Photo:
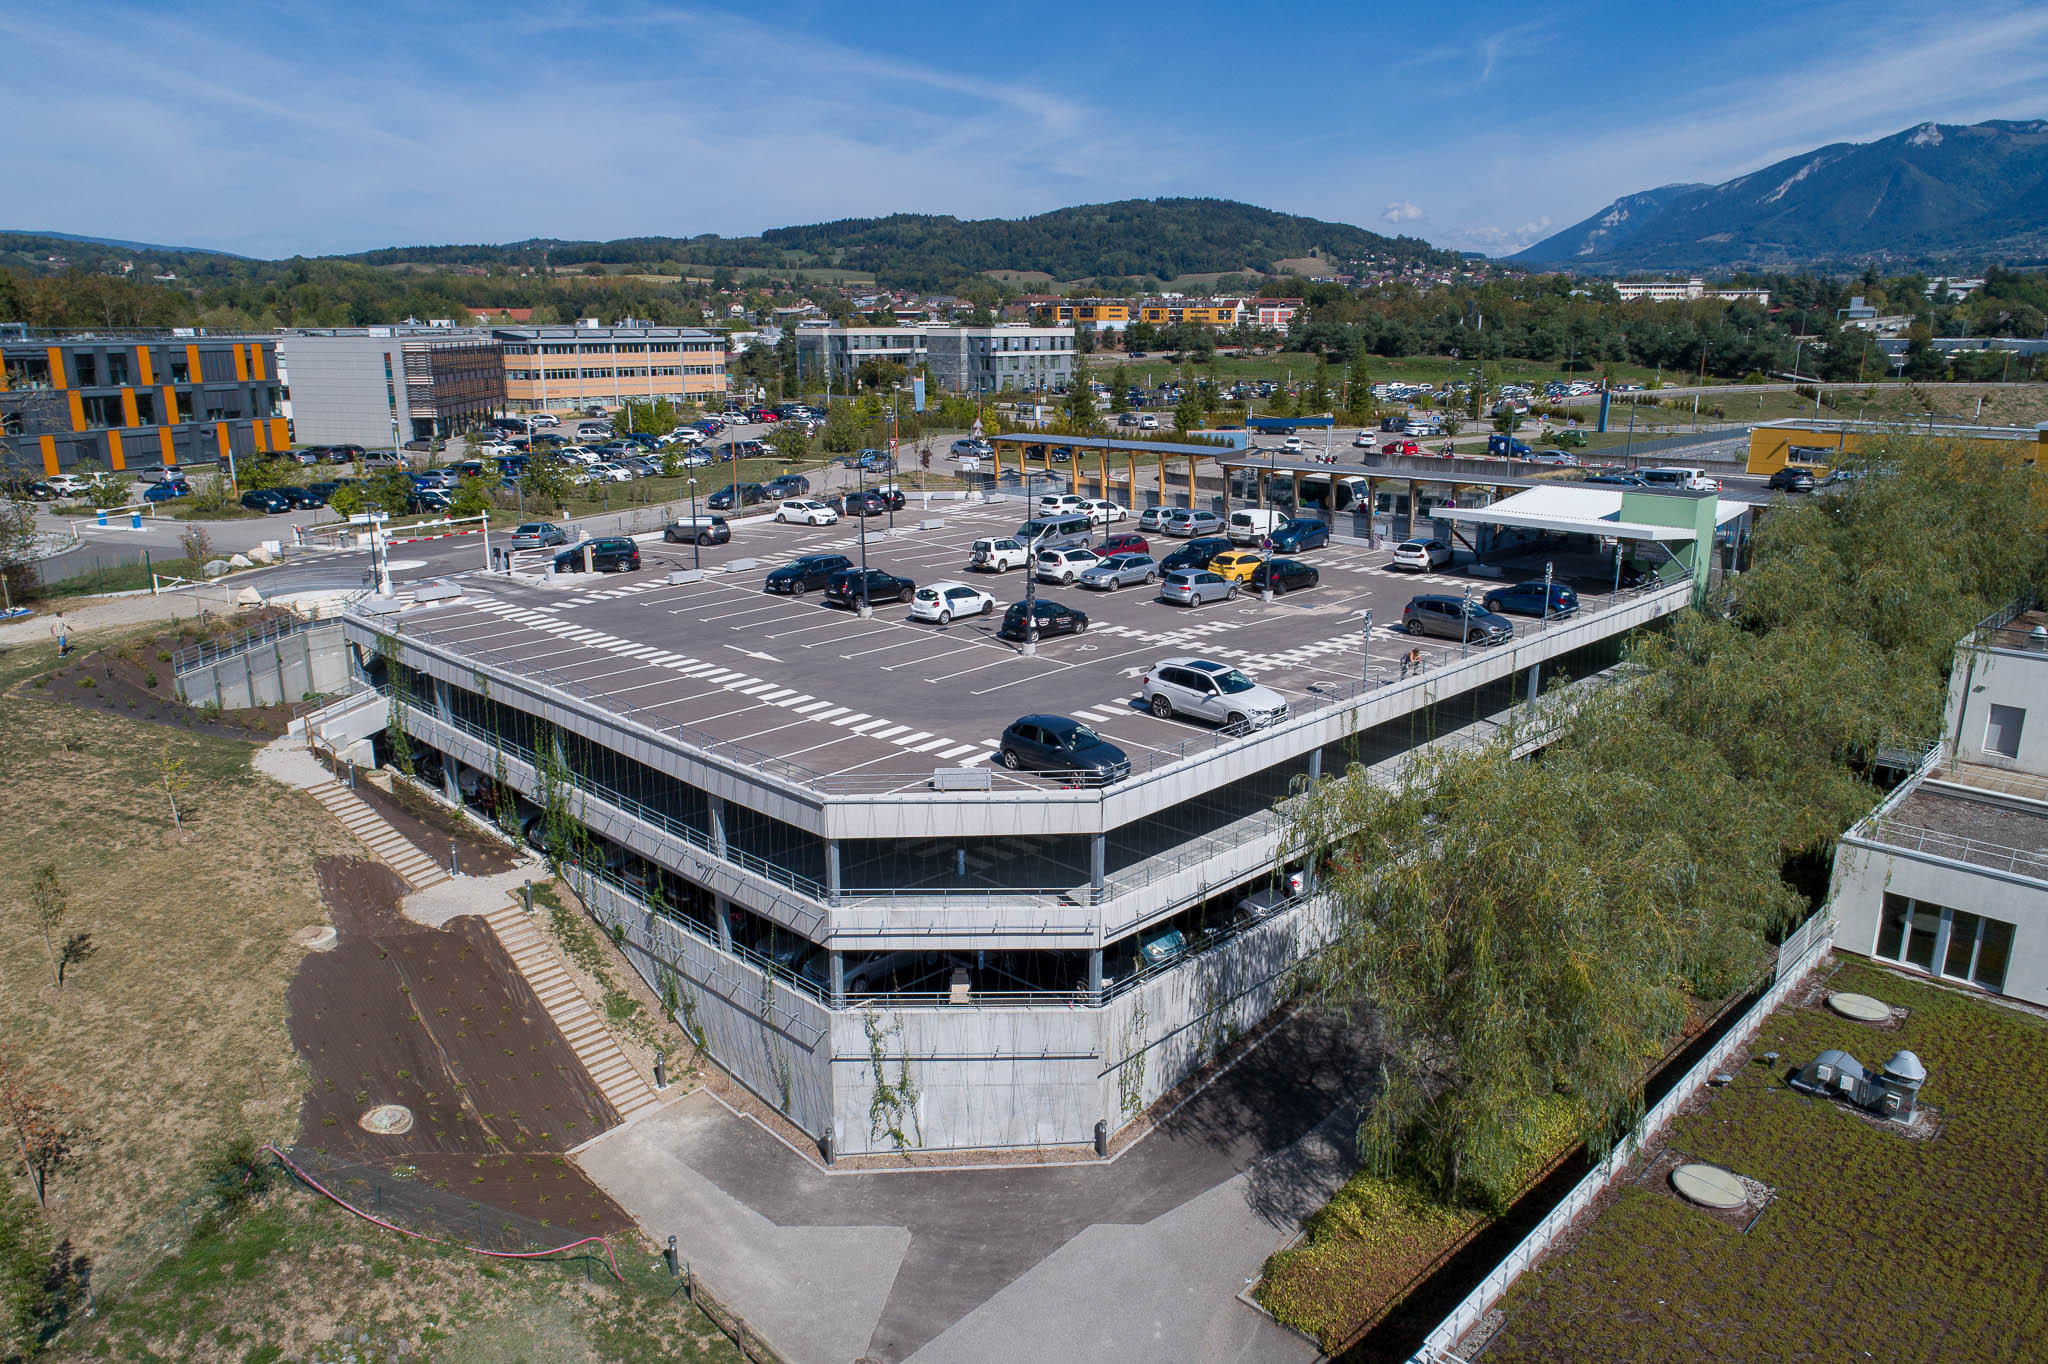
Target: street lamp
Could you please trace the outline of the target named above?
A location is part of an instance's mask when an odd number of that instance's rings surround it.
[[[1539,619],[1539,632],[1547,627],[1548,606],[1551,599],[1553,576],[1553,565],[1552,561],[1546,561],[1544,580],[1544,596],[1540,610]]]
[[[1364,611],[1362,639],[1362,685],[1369,688],[1370,684],[1370,644],[1373,625],[1373,611],[1369,608]]]
[[[1464,588],[1461,622],[1461,647],[1460,656],[1465,658],[1469,653],[1472,607],[1472,588],[1469,584]]]
[[[692,532],[693,568],[701,569],[701,529],[698,524],[697,479],[692,474],[687,480],[690,492]]]

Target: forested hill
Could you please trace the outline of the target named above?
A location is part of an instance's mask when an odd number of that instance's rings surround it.
[[[806,252],[830,263],[875,274],[878,279],[929,287],[946,279],[992,270],[1040,271],[1060,280],[1107,277],[1173,279],[1181,275],[1249,271],[1273,273],[1275,262],[1320,254],[1337,262],[1369,259],[1453,263],[1456,257],[1415,238],[1391,238],[1350,225],[1285,214],[1230,200],[1174,198],[1076,206],[1021,219],[962,220],[949,216],[900,214],[878,219],[852,219],[764,232],[764,244]]]

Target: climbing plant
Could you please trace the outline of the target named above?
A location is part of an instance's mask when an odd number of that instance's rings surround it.
[[[887,1137],[900,1153],[923,1144],[917,1108],[920,1095],[904,1041],[901,1014],[886,1026],[878,1013],[870,1010],[864,1014],[863,1023],[868,1042],[874,1086],[870,1104],[871,1141]],[[895,1081],[888,1079],[887,1043],[892,1036],[901,1049],[897,1058]]]
[[[1147,1053],[1144,1042],[1147,1017],[1143,1004],[1139,1000],[1135,1005],[1123,1033],[1122,1043],[1123,1059],[1118,1068],[1118,1079],[1120,1110],[1126,1120],[1135,1117],[1142,1108]]]
[[[377,635],[377,649],[386,661],[390,697],[386,732],[394,766],[407,777],[415,775],[415,764],[407,725],[408,701],[413,673],[400,661],[398,640],[395,633]]]
[[[502,832],[517,836],[517,799],[509,781],[502,737],[505,721],[501,707],[491,695],[488,678],[479,673],[473,676],[478,694],[488,708],[488,727],[491,737],[492,761],[492,817]]]

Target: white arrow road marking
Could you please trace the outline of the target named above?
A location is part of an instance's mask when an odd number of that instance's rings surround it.
[[[780,660],[766,653],[746,649],[729,644],[724,647],[761,661],[780,662]]]

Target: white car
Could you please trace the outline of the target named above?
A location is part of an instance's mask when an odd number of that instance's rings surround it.
[[[1156,416],[1149,414],[1140,414],[1138,422],[1140,430],[1159,430],[1159,420]]]
[[[790,524],[829,525],[836,524],[840,519],[839,513],[822,502],[806,499],[794,499],[781,501],[773,518],[776,522]]]
[[[1101,556],[1086,548],[1064,548],[1060,549],[1043,549],[1038,552],[1035,573],[1038,581],[1069,586],[1102,562]]]
[[[1111,500],[1104,499],[1088,500],[1082,504],[1093,522],[1098,525],[1104,525],[1127,518],[1127,510],[1121,505]]]
[[[1301,437],[1290,435],[1283,440],[1280,447],[1282,451],[1290,453],[1300,453],[1307,447]]]
[[[997,606],[996,599],[986,591],[957,581],[945,580],[922,586],[914,593],[910,608],[910,618],[946,624],[959,616],[992,614]]]
[[[614,463],[600,462],[592,467],[591,473],[598,479],[615,483],[625,483],[633,481],[634,475],[630,469]]]
[[[999,573],[1025,565],[1029,559],[1029,551],[1022,542],[1012,536],[988,539],[977,539],[971,546],[969,567]]]
[[[1377,444],[1376,435],[1369,431],[1362,431],[1351,443],[1353,448],[1369,450],[1375,449]]]
[[[1165,719],[1178,715],[1199,718],[1228,726],[1246,729],[1264,728],[1288,718],[1289,704],[1279,693],[1258,684],[1227,664],[1201,658],[1179,657],[1165,659],[1145,670],[1141,678],[1141,695],[1145,705],[1156,718]]]
[[[1420,571],[1426,571],[1449,564],[1452,557],[1452,551],[1446,543],[1433,539],[1414,539],[1402,543],[1394,549],[1389,566]]]
[[[684,444],[694,446],[702,442],[705,438],[704,433],[692,427],[678,427],[662,438],[662,445]]]
[[[91,485],[90,481],[81,476],[73,474],[57,474],[45,480],[59,495],[70,496],[82,495],[90,489]]]
[[[531,427],[558,427],[560,423],[559,419],[550,413],[542,412],[535,412],[526,416],[527,421]]]
[[[1075,493],[1041,495],[1038,501],[1039,512],[1041,516],[1083,511],[1089,504],[1088,500]]]

